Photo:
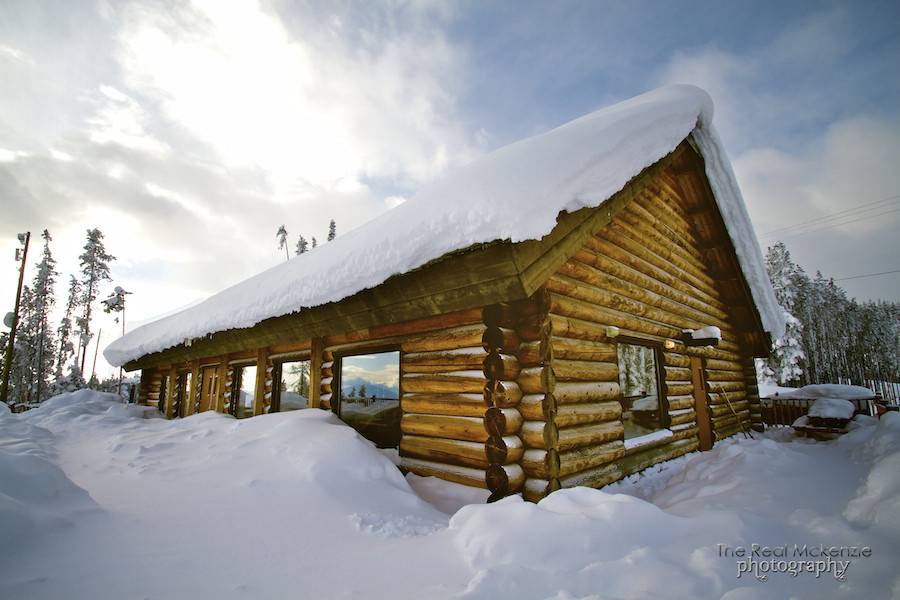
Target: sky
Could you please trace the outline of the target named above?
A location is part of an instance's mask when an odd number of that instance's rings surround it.
[[[17,232],[49,230],[61,274],[57,292],[62,304],[68,275],[75,272],[87,228],[99,227],[115,260],[106,296],[116,284],[128,289],[127,327],[186,306],[285,259],[274,235],[284,223],[292,248],[300,234],[323,242],[332,217],[340,235],[414,196],[416,189],[450,169],[518,139],[541,133],[589,112],[668,83],[693,83],[709,91],[716,105],[714,121],[729,152],[762,248],[782,239],[803,269],[835,277],[854,298],[900,300],[900,274],[843,279],[900,269],[900,5],[896,2],[452,2],[120,1],[0,0],[0,308],[12,310],[17,272],[13,256]],[[93,327],[103,329],[102,349],[118,326],[102,314]],[[26,275],[30,279],[40,246],[34,244]],[[100,355],[98,373],[113,372]]]

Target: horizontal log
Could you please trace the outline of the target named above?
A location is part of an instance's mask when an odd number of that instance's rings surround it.
[[[549,422],[539,421],[525,421],[520,430],[519,435],[527,448],[546,449],[555,448],[558,440],[558,429],[555,424]]]
[[[405,353],[413,353],[456,349],[463,348],[480,347],[483,334],[486,328],[483,324],[476,324],[460,326],[416,335],[404,340],[401,345]]]
[[[691,373],[689,368],[676,367],[664,366],[665,378],[668,381],[677,382],[675,381],[687,382],[691,381]]]
[[[681,328],[637,316],[632,313],[602,306],[554,293],[550,293],[548,297],[549,301],[549,310],[552,315],[558,315],[605,326],[611,325],[666,338],[678,338],[681,333]]]
[[[517,407],[524,419],[534,421],[544,421],[548,420],[550,412],[550,406],[548,396],[544,394],[529,394],[524,396]]]
[[[740,362],[736,361],[718,359],[714,358],[710,358],[706,360],[705,366],[707,369],[711,369],[727,371],[738,371],[743,373],[743,368]],[[754,371],[753,375],[753,379],[755,382],[756,375]]]
[[[404,413],[430,414],[459,416],[482,417],[486,408],[482,394],[471,393],[467,394],[412,394],[404,393],[401,399],[401,407]]]
[[[617,401],[606,401],[597,403],[585,403],[557,405],[555,421],[558,427],[564,427],[617,420],[621,417],[622,411],[621,404]]]
[[[521,343],[518,352],[519,363],[521,367],[530,367],[539,366],[543,364],[544,357],[541,350],[541,342],[538,340]]]
[[[401,385],[404,393],[440,394],[445,393],[478,393],[483,391],[486,380],[481,371],[461,371],[451,374],[426,374],[406,375],[401,380]]]
[[[559,483],[562,488],[568,488],[580,486],[596,488],[599,488],[614,482],[622,478],[623,474],[617,464],[613,463],[579,472],[559,479]]]
[[[471,370],[482,370],[488,354],[481,346],[474,348],[467,348],[456,350],[447,350],[404,354],[401,367],[403,373],[438,373]],[[501,354],[500,358],[504,367],[504,378],[515,379],[518,373],[518,361],[515,356]]]
[[[680,395],[678,396],[667,396],[667,400],[670,410],[678,410],[693,407],[694,405],[694,399],[692,395]]]
[[[734,412],[739,413],[745,411],[749,411],[749,402],[745,400],[739,401],[731,401],[730,405],[724,402],[720,404],[711,404],[709,410],[712,417],[718,417],[730,415]]]
[[[590,361],[610,362],[615,363],[617,359],[615,344],[607,342],[579,339],[574,339],[556,336],[549,336],[548,341],[554,360],[560,359]]]
[[[560,478],[605,465],[621,458],[625,455],[624,443],[619,440],[560,453],[558,456],[559,466],[558,470]]]
[[[531,478],[527,478],[523,490],[523,495],[524,499],[530,502],[538,502],[552,492],[551,482],[545,479]]]
[[[536,449],[526,449],[522,456],[520,463],[527,476],[545,479],[550,479],[559,469],[559,459],[556,450]]]
[[[489,465],[484,443],[411,435],[405,435],[401,437],[400,448],[400,455],[448,464],[484,469]]]
[[[693,390],[693,385],[689,383],[672,383],[666,382],[664,384],[667,397],[670,396],[679,396],[692,394]]]
[[[562,382],[555,385],[553,393],[553,397],[557,405],[592,402],[600,402],[608,400],[618,399],[620,391],[618,382],[600,382],[582,383]]]
[[[670,419],[670,425],[676,425],[694,422],[696,418],[696,415],[693,409],[683,409],[685,410],[673,411],[675,412],[670,411],[669,415]]]
[[[683,367],[690,368],[690,358],[688,355],[670,352],[664,352],[664,363],[668,366]]]
[[[497,436],[490,436],[485,443],[484,452],[490,464],[507,464],[520,462],[524,451],[524,444],[520,438],[515,435],[501,437]]]
[[[651,447],[646,450],[625,457],[617,462],[622,470],[624,475],[631,475],[657,463],[672,459],[687,453],[697,450],[699,443],[696,438],[691,438],[674,441],[664,445]]]
[[[486,410],[483,417],[483,422],[485,430],[491,435],[500,436],[517,433],[521,427],[523,422],[522,414],[515,408],[507,408],[491,407]]]
[[[557,382],[568,381],[607,381],[609,382],[618,381],[618,367],[616,363],[558,359],[554,358],[551,366],[553,370],[554,376]]]
[[[496,382],[491,389],[490,396],[491,400],[495,406],[504,408],[517,406],[523,395],[522,390],[516,382],[507,381]],[[483,390],[483,396],[488,394]]]
[[[511,329],[496,327],[487,327],[482,336],[481,346],[486,350],[494,349],[499,350],[505,353],[513,353],[517,351],[520,341],[516,332]]]
[[[623,439],[624,429],[620,420],[602,423],[559,428],[557,434],[558,441],[556,446],[560,452],[606,442]]]
[[[545,392],[542,375],[544,367],[528,367],[520,371],[517,382],[525,394],[535,394]]]
[[[525,475],[521,466],[517,464],[511,464],[507,465],[492,465],[487,468],[485,472],[486,487],[495,495],[505,495],[522,490],[525,480]]]
[[[673,431],[672,441],[676,441],[684,439],[697,439],[699,428],[695,425],[685,429],[681,429],[677,431]]]
[[[737,371],[716,370],[707,368],[706,371],[707,380],[714,382],[724,382],[726,381],[741,382],[742,386],[744,385],[744,378],[743,374]]]
[[[445,438],[468,441],[474,441],[484,443],[488,437],[481,418],[435,415],[404,414],[401,419],[401,430],[403,434]]]
[[[445,480],[483,489],[488,489],[485,480],[485,470],[468,467],[464,467],[408,457],[401,457],[401,466],[407,470],[423,477],[434,476]]]

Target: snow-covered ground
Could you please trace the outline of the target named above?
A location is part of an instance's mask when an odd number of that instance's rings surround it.
[[[239,420],[212,412],[170,422],[154,417],[152,410],[114,403],[113,396],[84,391],[55,398],[23,416],[0,412],[0,598],[551,598],[555,600],[625,598],[889,598],[900,594],[900,414],[859,418],[855,429],[835,442],[821,443],[795,439],[786,428],[754,440],[731,438],[706,453],[688,455],[600,491],[582,488],[557,492],[535,506],[515,496],[491,505],[465,503],[484,499],[480,492],[426,478],[404,478],[389,459],[329,413],[312,409]],[[870,546],[871,556],[851,557],[842,582],[832,575],[770,573],[766,582],[745,573],[737,579],[739,556],[720,556],[719,543],[732,550],[757,544],[773,547]]]

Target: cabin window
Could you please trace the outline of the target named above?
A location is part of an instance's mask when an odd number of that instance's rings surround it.
[[[191,372],[183,372],[178,375],[176,385],[173,412],[173,417],[184,417],[188,403],[188,398],[189,390],[192,389],[191,376]]]
[[[237,366],[232,373],[231,399],[228,412],[238,418],[245,418],[253,415],[253,405],[255,390],[257,369],[255,365]]]
[[[661,391],[660,360],[660,353],[657,347],[635,343],[617,343],[617,355],[624,436],[626,440],[646,435],[665,428],[667,424],[665,404]]]
[[[283,412],[307,408],[309,395],[310,373],[310,360],[293,360],[278,363],[276,376],[276,380],[280,381],[271,404],[266,412]]]
[[[342,356],[338,359],[335,371],[338,376],[338,382],[333,381],[333,398],[335,391],[339,392],[339,400],[333,404],[340,418],[380,448],[398,448],[400,440],[400,421],[401,413],[399,397],[400,355],[397,351]]]

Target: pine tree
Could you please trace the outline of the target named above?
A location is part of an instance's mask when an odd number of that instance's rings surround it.
[[[327,239],[329,242],[335,239],[336,235],[336,224],[334,219],[330,219],[329,228]]]
[[[308,251],[308,247],[309,245],[307,241],[301,233],[297,242],[296,247],[295,254],[298,255],[302,254]]]
[[[92,304],[96,300],[100,285],[105,281],[111,281],[108,264],[116,258],[106,252],[103,242],[103,233],[98,229],[87,230],[87,241],[84,247],[84,251],[80,257],[80,264],[82,271],[80,304],[85,312],[76,321],[79,333],[80,361],[79,369],[83,377],[88,344],[92,336],[90,325]]]
[[[317,247],[317,241],[315,237],[312,237],[311,240],[311,248],[313,249]]]
[[[358,397],[362,399],[366,398],[367,393],[367,389],[365,385],[366,384],[361,384],[358,390]]]
[[[36,265],[36,273],[33,281],[32,308],[34,323],[34,346],[31,351],[32,355],[35,391],[33,400],[38,403],[44,399],[52,381],[55,347],[52,330],[49,323],[50,313],[55,304],[54,287],[58,273],[55,269],[55,261],[49,247],[49,243],[52,239],[49,233],[45,228],[42,235],[44,244],[41,261]]]
[[[81,294],[81,289],[79,280],[74,276],[70,275],[70,280],[67,300],[64,315],[57,330],[57,334],[59,341],[59,348],[56,359],[56,366],[55,375],[56,379],[62,379],[64,376],[64,371],[65,365],[71,356],[75,354],[75,349],[70,339],[72,334],[72,330],[73,324],[72,319],[79,306]]]
[[[282,224],[276,233],[276,237],[279,243],[278,248],[280,249],[284,249],[286,256],[286,260],[289,260],[289,257],[287,241],[288,233],[286,229],[284,224]]]
[[[791,260],[790,253],[781,241],[766,250],[766,267],[776,298],[783,310],[787,329],[782,337],[773,341],[773,347],[764,372],[766,377],[780,384],[785,385],[797,383],[803,373],[801,362],[805,357],[802,347],[803,323],[793,315],[797,309],[797,301],[798,295],[807,278],[802,269]]]

